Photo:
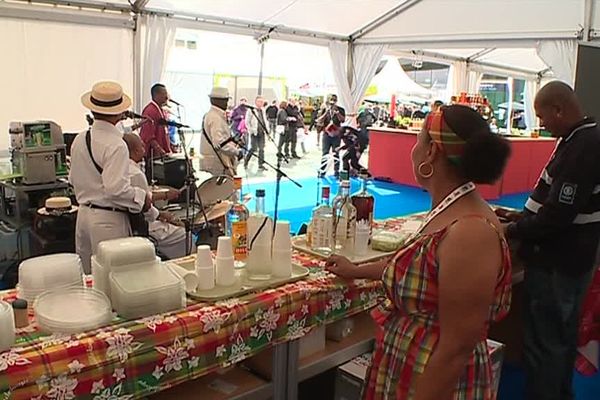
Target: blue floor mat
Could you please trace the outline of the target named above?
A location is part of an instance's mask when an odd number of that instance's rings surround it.
[[[373,181],[368,183],[368,191],[375,196],[375,219],[381,219],[406,215],[417,212],[427,211],[430,206],[430,198],[427,192],[418,188],[402,185],[377,181]],[[310,220],[312,210],[317,204],[318,182],[317,178],[305,178],[298,181],[303,187],[299,188],[292,183],[284,179],[281,184],[278,215],[280,220],[290,221],[293,232],[297,231],[301,224]],[[266,190],[266,212],[273,217],[275,205],[275,182],[267,182],[247,185],[243,188],[245,192],[249,191],[253,196],[257,188]],[[495,204],[521,209],[529,194],[519,194],[517,195],[505,196],[494,202]],[[332,199],[339,189],[339,182],[332,177],[321,179],[321,185],[327,185],[331,187]],[[351,194],[360,190],[360,181],[356,179],[351,179]],[[254,199],[248,203],[249,210],[254,211]]]

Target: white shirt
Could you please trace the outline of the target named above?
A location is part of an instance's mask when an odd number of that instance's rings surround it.
[[[69,180],[73,186],[77,200],[80,205],[86,205],[91,204],[102,207],[112,207],[126,209],[132,212],[140,212],[144,204],[146,193],[143,189],[135,188],[131,185],[128,172],[129,168],[129,159],[128,150],[120,132],[114,125],[97,119],[91,127],[91,146],[94,159],[103,170],[102,176],[95,167],[90,157],[85,140],[86,132],[79,133],[73,142],[71,152],[71,167],[69,175]]]
[[[130,159],[129,162],[128,174],[132,186],[143,189],[147,193],[152,194],[145,175],[142,171],[139,165],[134,161]],[[153,204],[148,211],[144,213],[145,219],[149,222],[153,222],[157,220],[159,216],[159,212]]]
[[[258,134],[260,123],[254,113],[258,116],[258,115],[262,114],[264,125],[265,123],[266,133],[268,133],[268,121],[265,109],[263,108],[253,110],[249,108],[247,112],[245,120],[248,131],[251,135],[255,136]]]
[[[210,109],[204,118],[204,128],[207,134],[216,148],[219,148],[220,143],[222,143],[231,136],[231,131],[227,121],[225,111],[213,106]],[[200,144],[200,153],[204,156],[215,156],[214,152],[203,134]],[[230,156],[236,156],[238,152],[238,148],[234,143],[230,142],[221,148],[219,151]]]

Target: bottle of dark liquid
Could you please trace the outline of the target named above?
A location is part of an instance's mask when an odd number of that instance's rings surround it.
[[[360,172],[359,176],[362,181],[361,190],[357,193],[351,196],[351,200],[357,211],[357,223],[361,221],[367,221],[372,230],[374,210],[375,201],[374,196],[367,192],[367,184],[368,176],[367,171],[363,169]]]

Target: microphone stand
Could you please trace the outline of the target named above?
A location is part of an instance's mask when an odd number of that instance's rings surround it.
[[[255,107],[249,107],[254,117],[258,122],[266,137],[274,144],[277,149],[277,165],[275,166],[264,160],[263,161],[264,163],[276,172],[276,190],[275,197],[274,220],[273,229],[274,231],[278,217],[278,211],[280,192],[281,179],[284,177],[296,185],[297,187],[302,188],[302,185],[290,177],[281,170],[282,160],[289,164],[289,159],[283,154],[281,152],[274,140],[268,133],[267,128],[262,120],[257,115]],[[248,154],[252,157],[259,158],[252,150],[248,150]]]

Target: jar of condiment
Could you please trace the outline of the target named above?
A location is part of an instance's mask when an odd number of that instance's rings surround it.
[[[18,329],[26,327],[29,325],[28,310],[28,302],[23,299],[17,299],[12,302],[12,306],[14,315],[15,323],[15,327]]]

